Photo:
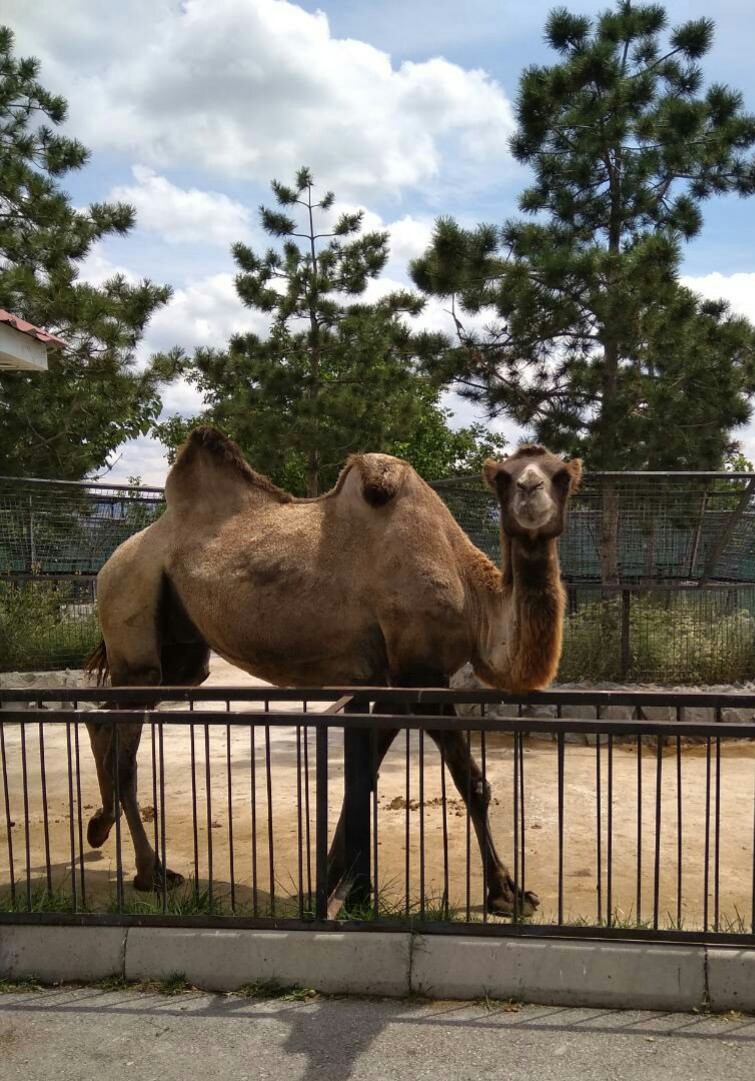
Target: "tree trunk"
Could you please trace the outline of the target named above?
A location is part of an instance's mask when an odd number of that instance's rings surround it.
[[[619,494],[614,480],[604,479],[601,486],[602,508],[600,545],[601,575],[603,585],[613,587],[618,586],[620,577],[619,558]]]

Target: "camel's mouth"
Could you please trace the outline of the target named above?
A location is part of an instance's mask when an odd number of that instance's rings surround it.
[[[529,496],[521,496],[515,501],[514,513],[521,526],[529,530],[536,530],[541,529],[550,524],[554,516],[555,510],[554,504],[545,492],[539,490],[534,492]]]

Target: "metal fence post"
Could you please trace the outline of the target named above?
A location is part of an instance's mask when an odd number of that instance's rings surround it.
[[[328,896],[328,728],[319,723],[316,728],[316,797],[315,816],[316,876],[315,916],[319,920],[327,919]]]
[[[371,802],[371,749],[369,729],[345,728],[344,733],[344,756],[345,864],[346,874],[351,883],[346,900],[347,906],[358,906],[368,903],[370,895]],[[356,700],[345,707],[344,713],[362,712],[369,707],[365,701]]]
[[[622,680],[627,678],[631,662],[630,641],[631,590],[623,589],[621,595],[621,614],[620,637],[620,672]]]

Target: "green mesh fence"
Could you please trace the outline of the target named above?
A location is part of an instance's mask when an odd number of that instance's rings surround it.
[[[571,504],[568,528],[560,542],[561,566],[569,597],[560,680],[596,682],[727,683],[755,678],[755,475],[745,474],[589,474]],[[0,671],[76,667],[97,639],[95,575],[119,543],[157,518],[165,506],[161,489],[79,484],[0,478]],[[476,477],[436,482],[435,488],[474,543],[497,562],[499,551],[499,518],[496,500]],[[616,578],[607,584],[605,568],[613,565]]]

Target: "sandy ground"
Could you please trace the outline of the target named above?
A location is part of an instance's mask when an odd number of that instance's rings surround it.
[[[194,726],[195,794],[192,789],[192,727],[172,725],[167,711],[162,737],[165,768],[164,821],[169,866],[191,877],[197,864],[202,891],[207,887],[211,863],[214,896],[228,908],[233,880],[236,907],[251,913],[256,895],[258,912],[267,913],[274,893],[277,914],[296,913],[299,896],[314,887],[314,734],[290,728],[270,728],[272,815],[268,815],[264,725],[255,729]],[[424,805],[419,805],[419,736],[411,737],[408,808],[405,739],[400,736],[381,768],[378,796],[378,889],[385,908],[419,903],[421,880],[428,904],[437,904],[444,890],[443,817],[440,759],[429,737],[424,744]],[[54,886],[81,899],[82,875],[88,903],[101,905],[114,895],[117,872],[116,829],[102,850],[86,848],[86,821],[100,802],[86,729],[79,729],[81,801],[76,781],[68,787],[68,735],[75,766],[77,732],[54,724],[44,730],[49,842]],[[656,752],[648,747],[642,754],[641,840],[638,845],[638,761],[636,747],[614,747],[610,885],[612,910],[619,920],[636,918],[638,856],[641,861],[641,917],[653,916],[655,848]],[[752,918],[755,745],[739,742],[722,746],[720,764],[720,919],[722,929],[742,929]],[[594,921],[598,914],[597,748],[567,743],[565,757],[563,858],[563,909],[565,919]],[[33,888],[44,885],[46,874],[38,725],[27,726],[28,831],[25,827],[21,735],[18,726],[4,726],[11,827],[0,801],[0,897],[9,891],[11,866],[8,833],[17,891],[26,892],[27,874]],[[558,900],[558,784],[556,746],[530,738],[524,745],[526,887],[539,893],[543,920],[556,917]],[[682,918],[685,927],[701,926],[705,910],[706,764],[705,748],[684,747],[681,754],[682,870]],[[481,917],[483,888],[481,865],[473,831],[469,856],[467,818],[462,800],[447,779],[448,871],[451,903],[464,916],[467,907],[466,868],[471,870],[469,906],[472,919]],[[658,916],[664,925],[676,921],[679,829],[676,750],[669,747],[662,757]],[[487,775],[493,790],[492,835],[513,872],[513,745],[509,737],[487,737]],[[145,729],[139,758],[141,816],[160,841],[162,819],[155,815],[151,733]],[[600,883],[603,916],[608,905],[608,754],[604,746],[600,753],[601,780]],[[343,791],[341,733],[330,734],[330,819],[334,828]],[[710,816],[709,919],[714,917],[715,844],[715,759],[713,755]],[[208,683],[215,685],[259,684],[225,662],[215,661]],[[122,865],[130,899],[133,855],[124,820],[122,834]],[[207,760],[211,779],[209,807],[206,786]],[[407,890],[407,820],[409,825],[409,878]],[[256,846],[252,844],[252,815],[256,820]],[[196,847],[192,799],[197,805]],[[153,749],[159,763],[159,738]]]

